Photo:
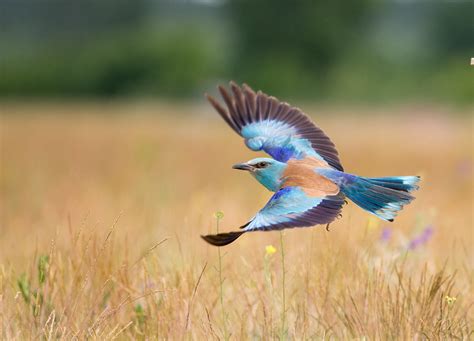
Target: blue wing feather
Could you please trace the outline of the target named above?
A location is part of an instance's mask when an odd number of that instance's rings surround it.
[[[344,203],[343,198],[339,197],[327,198],[320,198],[308,196],[300,187],[285,187],[276,192],[262,210],[260,210],[245,228],[244,231],[260,231],[279,230],[284,228],[313,226],[319,224],[326,224],[334,220],[339,214]]]
[[[285,162],[292,158],[297,159],[302,159],[306,157],[312,157],[326,161],[333,168],[342,171],[343,169],[334,145],[321,129],[315,126],[313,122],[299,109],[260,92],[256,94],[252,89],[245,85],[241,88],[231,81],[232,96],[228,93],[224,87],[218,87],[228,109],[223,108],[214,98],[208,96],[209,101],[228,124],[245,139],[245,143],[253,151],[264,151],[278,161]]]
[[[298,137],[297,129],[281,121],[267,119],[263,121],[251,123],[243,127],[240,134],[245,138],[245,142],[249,149],[256,151],[263,150],[278,161],[285,162],[292,158],[298,159],[302,159],[306,157],[314,157],[323,160],[322,156],[315,151],[308,139]]]

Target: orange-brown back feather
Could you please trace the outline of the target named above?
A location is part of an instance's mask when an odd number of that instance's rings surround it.
[[[297,186],[301,187],[305,192],[307,194],[314,197],[322,197],[336,195],[339,193],[339,186],[334,183],[325,177],[315,172],[315,168],[330,168],[327,162],[313,158],[306,158],[302,160],[289,160],[287,163],[288,166],[283,174],[284,179],[284,183],[282,187]]]

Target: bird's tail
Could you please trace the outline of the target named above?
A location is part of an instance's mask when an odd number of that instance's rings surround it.
[[[367,178],[345,173],[331,169],[318,169],[319,173],[327,177],[339,185],[341,190],[346,196],[363,209],[387,221],[393,221],[398,212],[407,204],[415,198],[409,193],[418,189],[419,176],[401,176],[374,178]]]
[[[201,236],[205,241],[215,246],[223,246],[227,245],[231,243],[241,236],[242,234],[246,232],[247,231],[237,231],[233,232],[221,233],[217,234]]]

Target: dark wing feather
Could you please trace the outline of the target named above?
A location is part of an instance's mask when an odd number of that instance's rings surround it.
[[[224,246],[230,244],[243,234],[246,231],[237,231],[233,232],[221,233],[218,234],[201,236],[205,241],[215,246]]]

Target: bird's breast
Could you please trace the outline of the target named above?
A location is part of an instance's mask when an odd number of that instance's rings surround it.
[[[315,172],[315,168],[331,168],[325,161],[312,158],[306,158],[301,160],[292,159],[287,162],[287,167],[283,174],[283,187],[287,187],[292,186],[301,187],[306,194],[313,197],[322,197],[339,194],[339,186],[327,178]]]

